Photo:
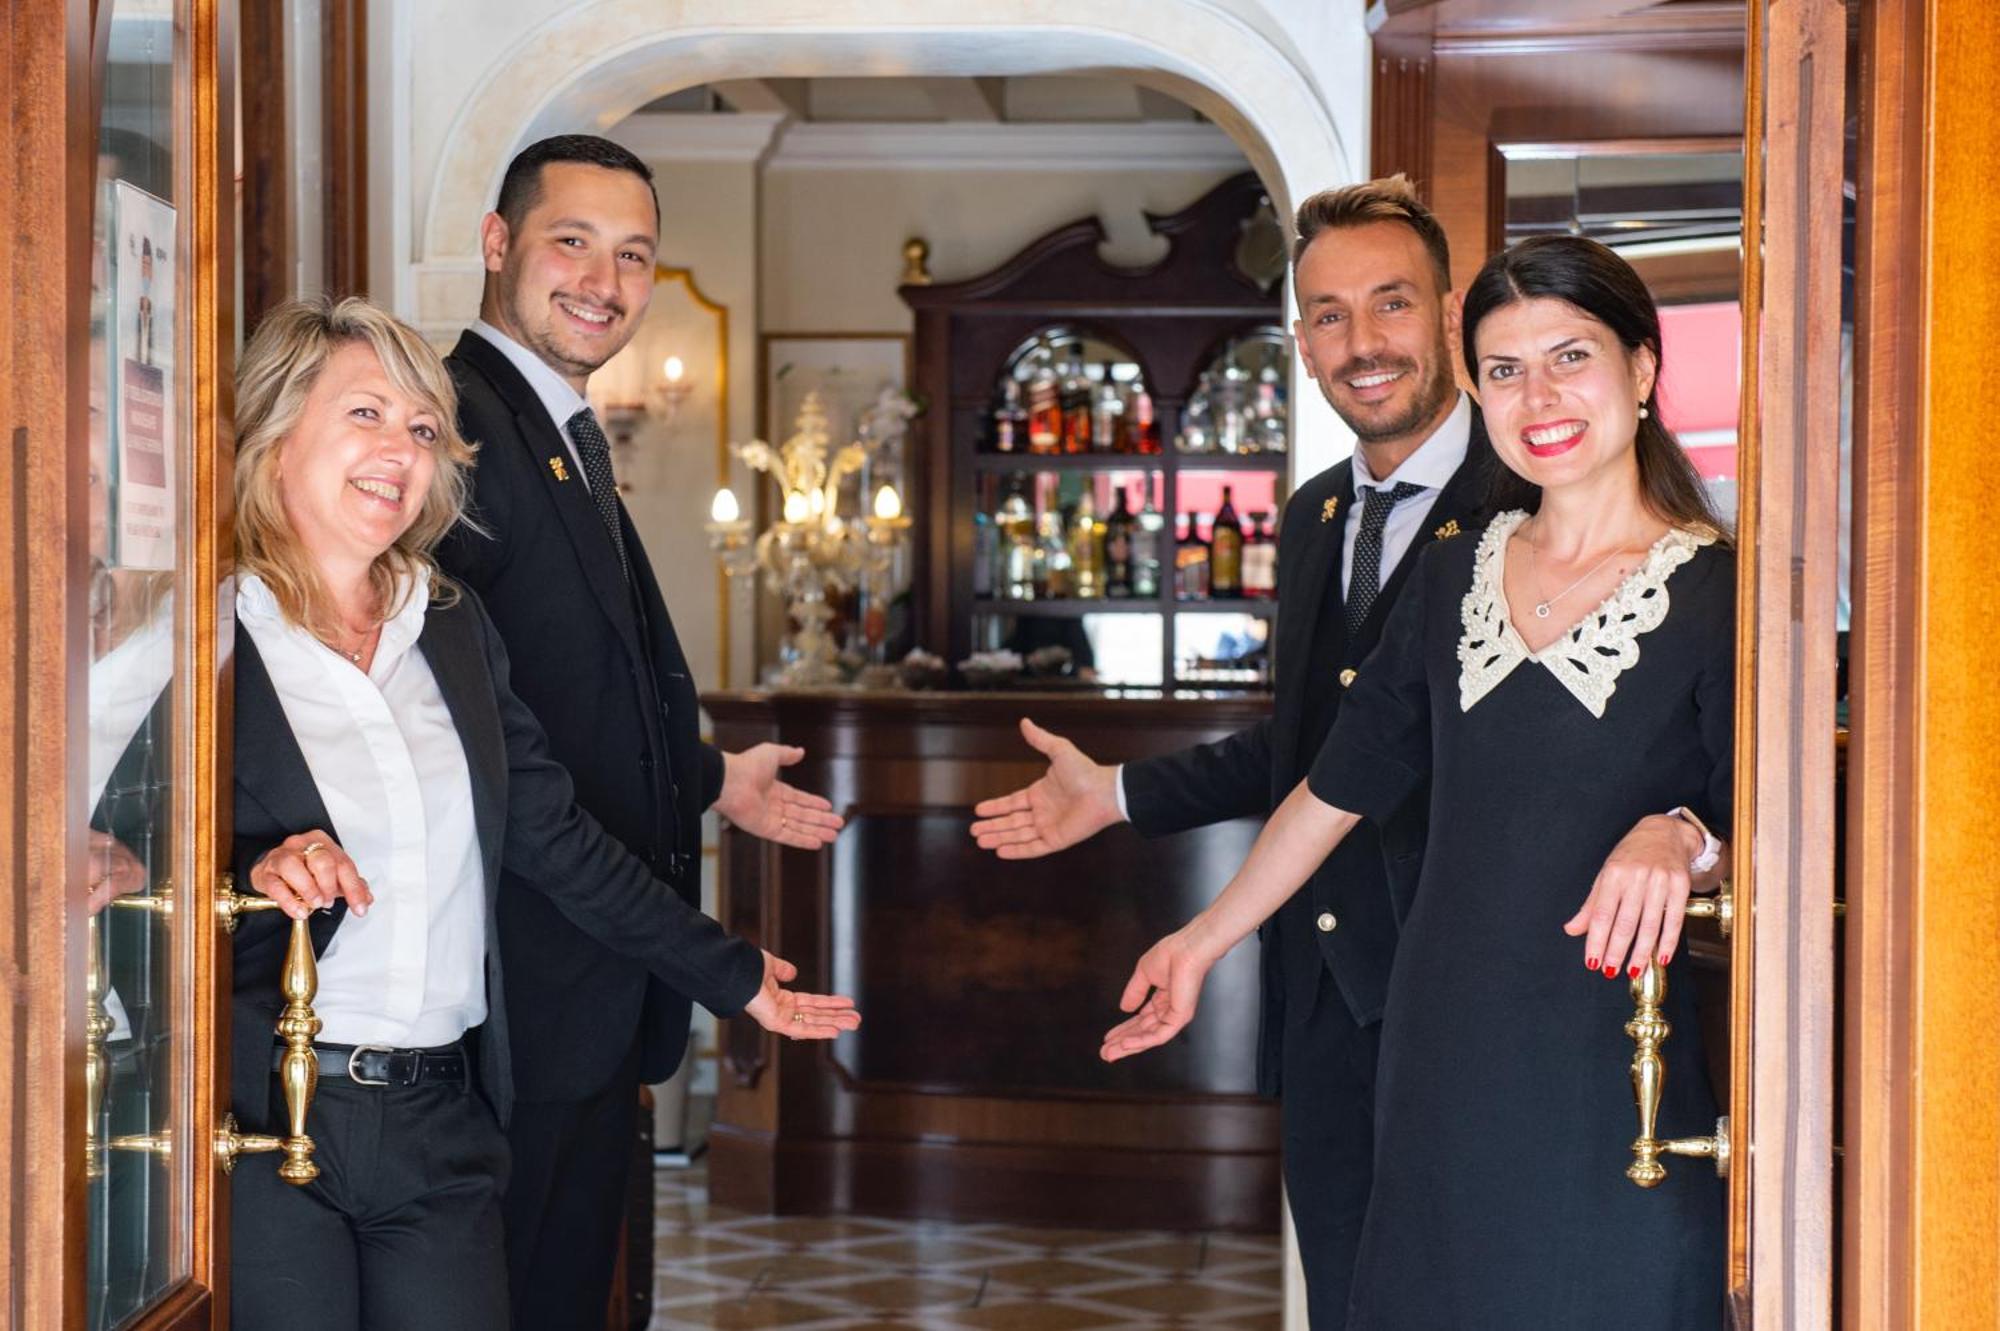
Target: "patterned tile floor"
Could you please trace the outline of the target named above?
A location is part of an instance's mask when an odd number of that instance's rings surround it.
[[[1005,1225],[747,1215],[709,1204],[704,1170],[657,1170],[654,1331],[747,1331],[752,1328],[816,1331],[903,1328],[907,1331],[1124,1331],[1196,1327],[1221,1331],[1278,1331],[1281,1321],[1280,1248],[1275,1236],[1038,1230]]]

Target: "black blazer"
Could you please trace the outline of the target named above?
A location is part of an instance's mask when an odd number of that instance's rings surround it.
[[[469,515],[483,532],[462,524],[438,552],[445,571],[480,594],[514,662],[513,688],[546,729],[550,753],[574,778],[577,803],[690,903],[699,905],[701,815],[721,792],[721,752],[700,741],[696,689],[639,535],[619,507],[633,579],[628,587],[613,545],[558,428],[530,386],[497,347],[468,331],[446,361],[459,390],[461,432],[480,445]],[[663,1081],[678,1066],[687,1043],[690,998],[594,939],[539,893],[503,892],[498,943],[507,967],[518,1084],[523,1099],[577,1100],[605,1088],[639,1040],[642,1081]]]
[[[1272,717],[1221,741],[1126,765],[1123,778],[1131,820],[1143,836],[1158,836],[1237,817],[1266,817],[1304,779],[1338,712],[1344,670],[1359,669],[1378,641],[1383,621],[1426,544],[1470,528],[1483,505],[1493,453],[1476,409],[1467,457],[1436,498],[1423,530],[1392,572],[1356,636],[1348,638],[1339,576],[1345,521],[1353,492],[1351,459],[1308,480],[1287,503],[1279,538],[1277,638],[1274,651],[1275,695]],[[1278,1093],[1277,1054],[1287,1003],[1301,1017],[1314,1000],[1322,966],[1328,967],[1356,1022],[1366,1024],[1381,1017],[1399,925],[1392,903],[1414,886],[1424,841],[1426,798],[1420,793],[1384,826],[1365,821],[1355,828],[1307,883],[1260,929],[1265,1003],[1259,1059],[1259,1088],[1266,1094]],[[1338,921],[1333,931],[1320,931],[1314,921],[1327,911]]]
[[[722,1015],[742,1010],[762,982],[762,953],[687,904],[576,806],[570,776],[552,757],[537,719],[510,689],[507,653],[475,595],[467,593],[453,607],[430,607],[418,642],[456,726],[467,760],[486,890],[486,988],[489,1016],[475,1037],[479,1083],[503,1123],[518,1092],[508,998],[514,978],[493,939],[508,896],[530,895],[574,929],[587,930],[631,966],[648,968]],[[235,763],[233,868],[240,884],[263,852],[291,834],[322,828],[339,840],[251,635],[238,628],[235,658]],[[277,1120],[270,1092],[274,1024],[283,1005],[280,977],[291,921],[274,910],[244,917],[235,937],[232,1097],[239,1120],[264,1126]],[[310,917],[315,954],[323,954],[345,917],[345,902]]]

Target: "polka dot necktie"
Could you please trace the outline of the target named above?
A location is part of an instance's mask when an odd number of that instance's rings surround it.
[[[629,583],[631,576],[629,562],[622,531],[617,488],[613,469],[609,442],[591,410],[587,407],[576,412],[567,423],[567,434],[575,445],[592,501],[604,523],[617,554],[621,570]]]
[[[1383,537],[1387,520],[1397,504],[1421,492],[1425,488],[1409,482],[1400,482],[1392,487],[1363,487],[1364,504],[1348,584],[1349,589],[1346,605],[1346,632],[1350,641],[1357,636],[1379,594],[1382,578]]]

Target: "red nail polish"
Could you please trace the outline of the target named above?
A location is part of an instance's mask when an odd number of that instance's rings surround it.
[[[1600,960],[1596,957],[1590,957],[1586,959],[1586,968],[1595,971],[1600,968]]]
[[[1615,964],[1606,964],[1603,968],[1604,975],[1608,978],[1614,978],[1617,974],[1617,968]]]
[[[1629,967],[1628,978],[1637,978],[1641,972],[1641,966],[1634,964]]]

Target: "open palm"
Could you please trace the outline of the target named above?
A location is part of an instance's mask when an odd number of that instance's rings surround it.
[[[1122,820],[1117,804],[1115,769],[1093,762],[1075,744],[1024,719],[1020,724],[1026,742],[1050,759],[1047,773],[1027,787],[977,804],[971,832],[980,847],[1008,860],[1038,858],[1067,848]]]

